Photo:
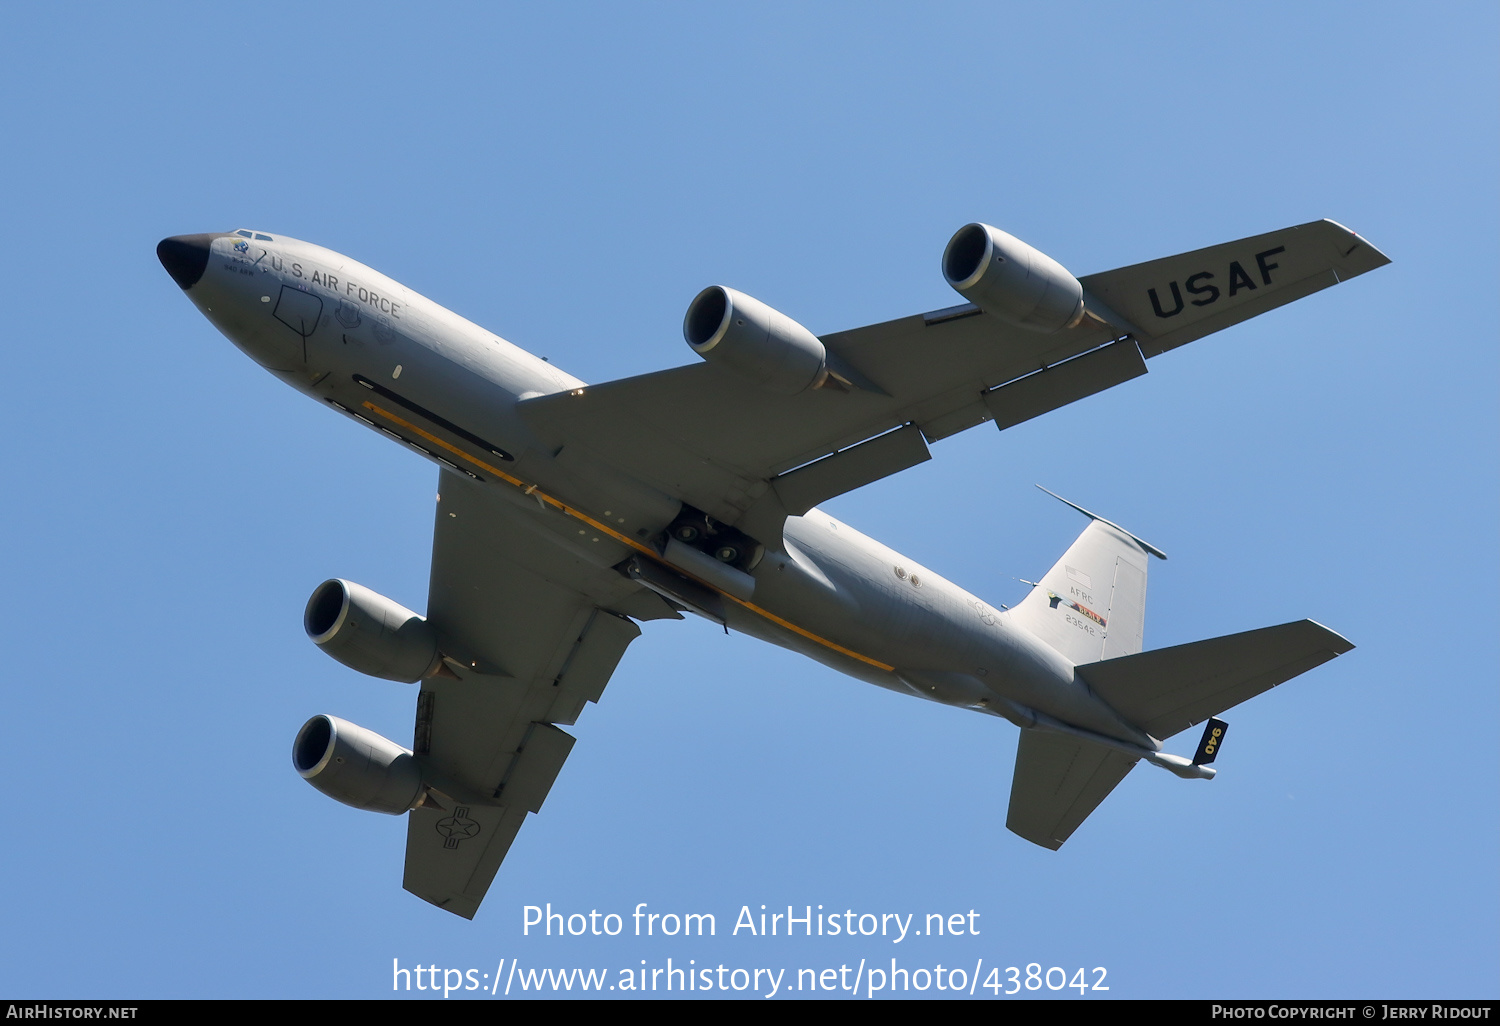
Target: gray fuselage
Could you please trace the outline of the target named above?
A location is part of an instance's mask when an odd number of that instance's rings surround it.
[[[585,383],[356,261],[320,247],[277,235],[249,233],[189,237],[208,249],[207,263],[186,292],[203,314],[245,353],[291,386],[393,437],[434,461],[483,481],[510,498],[516,524],[535,533],[539,544],[563,545],[611,575],[629,558],[654,557],[679,504],[657,489],[573,453],[563,457],[529,428],[520,410],[526,399],[584,387]],[[1076,676],[1073,663],[988,604],[920,565],[816,509],[786,522],[784,548],[770,545],[749,569],[754,591],[724,603],[726,626],[812,657],[847,674],[889,689],[1008,718],[1022,726],[1064,726],[1156,751],[1160,744],[1123,720]]]

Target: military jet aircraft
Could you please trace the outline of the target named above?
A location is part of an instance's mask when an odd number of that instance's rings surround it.
[[[526,815],[539,811],[575,740],[562,729],[598,700],[641,622],[695,615],[801,653],[873,685],[1009,720],[1021,729],[1006,826],[1026,840],[1056,850],[1141,759],[1185,778],[1208,778],[1226,727],[1216,715],[1353,647],[1311,619],[1150,652],[1141,651],[1148,560],[1162,551],[1095,513],[1071,547],[1014,609],[999,609],[817,509],[819,503],[929,459],[929,444],[989,420],[1001,430],[1146,373],[1146,359],[1389,262],[1358,235],[1327,219],[1081,278],[1006,232],[977,222],[957,230],[941,256],[942,274],[964,301],[948,308],[819,337],[773,307],[725,286],[708,287],[689,304],[682,329],[697,363],[591,386],[350,258],[306,242],[252,229],[166,238],[156,249],[162,265],[205,317],[245,353],[289,385],[439,464],[439,495],[426,617],[347,579],[327,580],[308,599],[304,629],[328,655],[368,675],[420,685],[410,748],[333,715],[313,716],[293,740],[292,764],[319,791],[358,808],[408,817],[404,887],[441,908],[472,919]],[[1193,757],[1165,753],[1161,741],[1208,721]]]

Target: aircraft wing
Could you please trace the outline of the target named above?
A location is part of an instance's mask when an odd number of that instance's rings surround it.
[[[526,400],[518,408],[534,430],[551,444],[582,446],[612,465],[766,542],[779,539],[781,521],[827,499],[930,458],[925,444],[992,419],[1002,429],[1145,373],[1146,358],[1389,262],[1360,237],[1331,221],[1321,221],[1082,278],[1088,315],[1075,327],[1050,334],[1011,327],[969,304],[823,336],[831,366],[854,383],[847,391],[820,387],[789,397],[766,391],[715,364],[700,363]]]
[[[434,538],[428,617],[439,633],[439,649],[449,657],[439,674],[422,681],[412,751],[422,760],[433,790],[409,816],[404,887],[421,898],[466,918],[473,917],[527,813],[539,811],[575,740],[555,724],[573,724],[587,701],[597,701],[628,644],[641,632],[634,622],[609,607],[627,607],[638,614],[639,585],[551,545],[536,545],[535,535],[517,520],[527,514],[456,473],[442,472]]]
[[[1065,734],[1029,728],[1021,730],[1006,827],[1024,839],[1056,851],[1129,772],[1138,760],[1113,749]]]

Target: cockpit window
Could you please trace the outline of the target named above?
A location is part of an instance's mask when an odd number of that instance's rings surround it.
[[[240,229],[233,233],[237,235],[249,239],[253,238],[253,233],[247,230]]]
[[[254,236],[255,240],[260,241],[274,241],[272,237],[267,235],[257,233]]]
[[[258,241],[274,241],[274,238],[268,235],[254,232],[244,229],[237,229],[233,234],[240,236],[246,239],[252,239]]]

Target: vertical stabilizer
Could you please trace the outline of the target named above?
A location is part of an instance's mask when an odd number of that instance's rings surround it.
[[[1075,664],[1088,663],[1142,651],[1148,554],[1166,558],[1162,552],[1114,524],[1069,502],[1070,506],[1091,517],[1092,522],[1021,603],[1008,613],[1011,623],[1036,635]]]

